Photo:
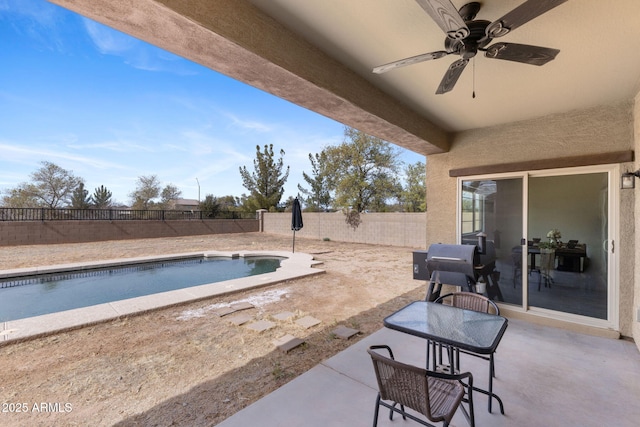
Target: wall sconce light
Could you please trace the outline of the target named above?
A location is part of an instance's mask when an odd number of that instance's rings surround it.
[[[633,179],[637,177],[640,178],[640,169],[634,172],[626,172],[622,174],[621,179],[621,188],[624,189],[631,189],[635,188],[635,179]]]

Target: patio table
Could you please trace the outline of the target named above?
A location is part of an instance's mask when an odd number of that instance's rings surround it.
[[[507,319],[501,316],[473,311],[427,301],[415,301],[385,318],[383,322],[385,327],[436,342],[444,344],[448,349],[451,374],[456,372],[455,359],[452,351],[457,348],[484,355],[490,355],[494,353],[508,325]],[[474,386],[473,390],[489,396],[488,410],[491,412],[493,398],[499,402],[501,414],[505,414],[502,401],[493,391],[493,376],[490,369],[489,376],[489,388],[485,390]],[[427,352],[427,370],[429,367],[429,356]],[[436,369],[434,357],[433,371]]]

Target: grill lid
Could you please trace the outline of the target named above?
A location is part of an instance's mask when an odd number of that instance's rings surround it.
[[[466,290],[471,290],[471,285],[475,284],[475,277],[474,266],[480,264],[480,258],[476,245],[431,244],[428,250],[427,261],[427,268],[432,282],[440,283],[463,287]]]

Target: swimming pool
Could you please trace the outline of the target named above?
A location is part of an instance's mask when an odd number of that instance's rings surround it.
[[[14,320],[0,321],[0,345],[20,340],[36,337],[104,322],[119,318],[213,297],[219,297],[292,280],[324,273],[322,269],[316,268],[321,262],[314,259],[312,255],[301,252],[277,251],[243,251],[233,252],[211,251],[204,252],[101,261],[5,270],[0,270],[0,279],[4,279],[46,274],[77,272],[120,266],[129,266],[144,263],[199,257],[251,258],[264,256],[281,258],[280,267],[273,272],[200,285],[105,303]]]
[[[73,271],[66,271],[0,279],[0,321],[8,321],[105,303],[200,285],[273,272],[279,267],[282,257],[264,256],[245,257],[241,258],[200,256],[193,258],[182,258],[159,261]]]

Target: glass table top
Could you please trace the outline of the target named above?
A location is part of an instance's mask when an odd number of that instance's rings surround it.
[[[468,310],[437,303],[422,301],[415,301],[384,319],[384,325],[389,328],[427,339],[440,342],[481,354],[488,354],[493,353],[498,345],[507,326],[507,319],[501,316]]]

